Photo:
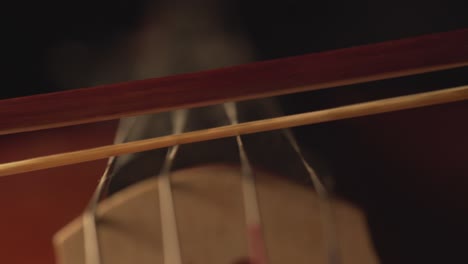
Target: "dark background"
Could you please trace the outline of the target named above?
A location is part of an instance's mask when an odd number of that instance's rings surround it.
[[[386,1],[301,1],[297,0],[283,1],[255,1],[240,0],[236,1],[225,1],[225,17],[241,27],[254,43],[258,60],[275,58],[333,49],[406,37],[467,27],[468,23],[464,1],[425,0],[407,1],[402,0]],[[143,23],[142,16],[148,3],[157,4],[162,1],[142,0],[96,0],[73,0],[69,1],[9,1],[2,7],[5,21],[3,35],[2,61],[4,65],[3,82],[0,98],[12,97],[52,91],[59,89],[70,89],[79,87],[59,87],[46,71],[47,55],[62,42],[71,40],[85,43],[92,46],[104,48],[127,37],[129,33],[138,29]]]
[[[348,122],[341,122],[301,128],[296,131],[303,145],[318,152],[334,171],[337,194],[354,202],[366,211],[374,242],[383,263],[466,263],[466,238],[468,234],[468,185],[467,136],[466,116],[456,116],[457,110],[466,113],[466,104],[454,104],[451,108],[433,107],[422,112],[417,110],[401,115],[386,115]],[[468,27],[468,17],[464,1],[425,0],[409,1],[250,1],[226,1],[226,30],[241,30],[246,32],[255,45],[257,59],[262,60],[346,47]],[[69,40],[82,42],[94,47],[104,49],[113,43],[121,41],[142,25],[142,16],[149,0],[79,1],[74,0],[57,3],[50,1],[9,2],[3,9],[6,13],[2,41],[3,84],[0,94],[0,99],[82,87],[62,87],[47,71],[47,56],[59,43]],[[286,112],[291,113],[418,91],[437,89],[467,83],[467,68],[327,90],[308,95],[282,97],[282,102]],[[436,158],[426,153],[440,153]]]

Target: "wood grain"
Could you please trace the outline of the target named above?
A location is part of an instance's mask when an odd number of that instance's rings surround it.
[[[136,141],[58,154],[7,163],[0,164],[0,177],[15,174],[90,161],[114,156],[183,144],[205,141],[245,134],[249,134],[294,127],[372,115],[447,103],[468,100],[468,85],[459,87],[441,90],[367,102],[333,108],[305,113],[260,120],[183,133]]]
[[[239,100],[263,97],[350,84],[466,66],[468,62],[468,28],[455,31],[344,49],[256,63],[222,69],[168,77],[136,81],[34,96],[9,99],[0,101],[0,134],[6,134],[114,119],[126,116],[213,104],[233,100]]]

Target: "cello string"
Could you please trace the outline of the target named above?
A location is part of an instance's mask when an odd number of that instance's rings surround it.
[[[297,155],[304,167],[317,193],[321,222],[322,232],[325,242],[325,248],[327,263],[332,264],[338,264],[342,263],[336,232],[336,228],[332,208],[332,203],[329,191],[327,189],[313,167],[306,159],[299,145],[295,136],[290,128],[281,129],[281,133]],[[272,117],[278,117],[286,115],[282,110],[277,102],[271,105],[269,109]]]
[[[253,170],[245,150],[242,139],[240,135],[236,135],[236,141],[238,146],[241,165],[241,182],[245,215],[245,219],[247,227],[247,237],[250,263],[255,264],[267,264],[268,260],[265,242],[263,238],[261,218],[257,196],[257,192],[255,184],[255,179]],[[224,103],[224,108],[230,122],[233,125],[238,124],[236,104],[232,102]]]
[[[165,160],[160,172],[158,182],[158,183],[161,224],[163,254],[164,264],[181,264],[182,262],[176,217],[170,179],[170,173],[172,166],[180,145],[175,145],[168,148]],[[187,118],[188,110],[179,110],[172,112],[172,116],[173,134],[178,134],[183,132]]]
[[[97,217],[96,213],[97,205],[99,201],[105,187],[106,183],[108,179],[109,172],[115,159],[114,157],[110,157],[105,170],[99,181],[94,193],[88,205],[83,214],[82,220],[83,230],[84,242],[85,264],[101,264],[101,257],[99,243],[99,239],[97,231]]]
[[[337,239],[335,220],[333,216],[332,204],[330,195],[315,170],[305,158],[299,146],[295,137],[290,129],[282,129],[283,133],[294,150],[296,152],[307,171],[314,187],[318,195],[322,229],[323,236],[325,239],[327,263],[334,264],[338,264],[342,263],[341,256]]]
[[[83,234],[85,261],[86,264],[101,264],[102,261],[100,252],[99,239],[97,231],[97,216],[96,211],[98,203],[106,189],[110,183],[111,179],[110,173],[113,169],[116,160],[116,156],[110,156],[107,162],[106,167],[90,200],[82,216]],[[131,129],[134,127],[135,119],[129,119],[129,122],[124,122],[120,121],[120,125],[116,133],[114,140],[114,144],[118,144],[125,141],[130,133]]]

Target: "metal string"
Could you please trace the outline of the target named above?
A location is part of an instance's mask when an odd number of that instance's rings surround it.
[[[112,155],[108,160],[105,170],[99,181],[97,186],[82,216],[83,236],[84,244],[85,264],[101,264],[102,261],[100,252],[99,239],[97,231],[97,216],[96,212],[97,206],[105,190],[111,182],[111,174],[115,163],[116,157]],[[125,141],[134,125],[134,119],[128,119],[131,120],[123,125],[122,119],[120,123],[121,125],[117,131],[114,141],[114,145]]]
[[[305,158],[291,129],[287,128],[281,130],[283,134],[299,157],[307,172],[318,195],[322,230],[324,238],[325,238],[326,252],[327,259],[329,264],[338,264],[342,263],[337,237],[335,224],[330,196],[330,194],[315,170]],[[284,116],[284,114],[276,104],[272,104],[269,110],[273,116]]]
[[[175,145],[168,148],[165,160],[159,175],[158,183],[160,210],[163,251],[164,264],[182,264],[178,232],[173,199],[170,180],[170,173],[174,160],[179,148],[179,145]],[[178,110],[172,113],[173,133],[178,134],[183,132],[186,123],[188,112],[187,110]]]
[[[246,221],[249,231],[248,241],[249,245],[249,254],[252,262],[256,264],[267,264],[266,249],[261,232],[261,219],[255,184],[254,173],[244,147],[241,137],[237,134],[236,141],[238,145],[242,172],[242,186]],[[173,162],[180,145],[175,145],[168,149],[165,161],[161,170],[158,185],[160,202],[164,263],[181,264],[181,255],[172,194],[169,177]],[[319,204],[322,218],[322,227],[326,240],[328,263],[333,264],[341,263],[329,195],[315,171],[305,159],[294,136],[289,129],[283,129],[284,134],[306,168],[320,200]],[[85,264],[101,264],[101,259],[97,228],[96,208],[105,188],[110,182],[110,174],[115,162],[115,157],[109,157],[105,170],[91,199],[83,215],[83,224],[85,259]],[[183,132],[187,117],[187,110],[179,110],[172,113],[173,133],[177,134]],[[231,124],[238,124],[236,103],[225,103],[224,107]],[[116,143],[123,142],[128,135],[132,126],[127,126],[126,129],[119,130],[114,141]]]
[[[257,192],[255,184],[255,179],[253,170],[244,148],[243,142],[241,136],[237,134],[236,139],[239,151],[242,172],[241,175],[241,183],[243,196],[245,215],[248,232],[248,244],[250,263],[255,264],[267,264],[268,262],[265,243],[263,237],[261,225],[261,218],[257,196]],[[236,104],[232,102],[223,104],[225,111],[231,124],[238,124]]]
[[[338,264],[342,263],[337,238],[335,225],[332,208],[330,196],[328,192],[322,182],[313,168],[306,160],[298,144],[296,139],[290,129],[282,129],[283,133],[293,148],[300,158],[309,175],[315,189],[318,195],[319,200],[319,204],[322,226],[322,231],[325,238],[325,242],[326,246],[328,263],[333,264]]]

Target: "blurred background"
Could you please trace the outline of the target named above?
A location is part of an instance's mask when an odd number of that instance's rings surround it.
[[[83,87],[98,84],[161,75],[157,70],[150,71],[144,76],[132,76],[133,67],[142,67],[139,61],[148,57],[151,52],[165,54],[164,49],[180,50],[172,54],[193,49],[193,43],[212,43],[214,38],[224,42],[245,41],[253,53],[252,60],[262,60],[320,51],[467,27],[465,1],[442,0],[346,1],[249,1],[245,0],[227,1],[203,0],[199,1],[177,0],[173,1],[163,0],[72,0],[63,2],[47,1],[10,1],[4,5],[5,29],[3,39],[4,86],[1,91],[0,98],[11,97]],[[165,60],[165,64],[178,63],[172,58],[158,56],[158,61]],[[209,52],[202,55],[209,56]]]
[[[346,47],[457,29],[468,27],[466,1],[435,0],[353,1],[291,1],[141,0],[76,0],[57,2],[47,1],[10,1],[4,7],[6,29],[3,33],[3,84],[0,94],[1,99],[87,87],[109,83],[163,76]],[[403,117],[397,114],[301,128],[295,131],[304,147],[314,150],[334,170],[337,194],[355,203],[366,212],[377,251],[383,263],[451,263],[466,259],[464,241],[468,234],[468,183],[467,140],[468,128],[455,113],[466,109],[466,104],[458,104],[449,109],[435,107],[424,111],[410,111]],[[466,83],[468,73],[466,68],[354,86],[351,94],[349,87],[333,89],[308,95],[293,95],[280,98],[286,113],[292,113],[410,92],[437,89]]]

